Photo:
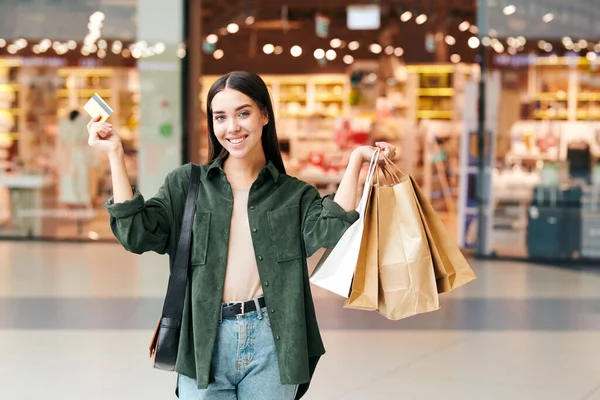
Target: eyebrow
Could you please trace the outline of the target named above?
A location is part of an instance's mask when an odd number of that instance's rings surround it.
[[[249,104],[245,104],[241,106],[240,106],[235,109],[236,112],[244,108],[251,107],[251,105]],[[213,110],[213,114],[223,114],[226,112],[222,111],[217,111]]]

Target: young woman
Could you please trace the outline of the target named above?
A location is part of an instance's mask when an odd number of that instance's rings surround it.
[[[306,259],[321,248],[332,248],[358,216],[355,210],[359,175],[362,164],[371,158],[374,147],[359,147],[353,152],[337,193],[322,198],[316,188],[286,174],[279,149],[272,105],[266,85],[258,75],[247,72],[232,72],[218,79],[210,89],[207,101],[210,144],[210,163],[203,165],[193,229],[190,272],[176,367],[179,397],[183,400],[298,399],[305,394],[319,358],[325,352],[318,327],[311,293]],[[112,171],[113,197],[106,204],[113,233],[126,250],[136,253],[150,251],[172,254],[176,248],[192,164],[184,165],[171,172],[155,197],[145,200],[140,193],[130,187],[119,137],[110,124],[92,120],[89,125],[89,145],[108,154]],[[389,143],[377,143],[387,157],[393,157],[395,150]]]

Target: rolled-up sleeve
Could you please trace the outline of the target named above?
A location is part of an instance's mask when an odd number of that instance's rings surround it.
[[[303,197],[303,203],[305,208],[304,217],[302,228],[303,238],[307,257],[311,256],[318,250],[322,248],[331,249],[336,245],[344,233],[352,224],[358,220],[359,216],[358,212],[354,210],[346,212],[340,205],[333,201],[334,194],[321,197],[317,189],[312,186]]]
[[[166,253],[169,246],[169,238],[171,230],[171,221],[173,221],[172,200],[169,185],[169,176],[162,185],[156,196],[146,201],[142,195],[137,189],[133,187],[134,195],[132,199],[119,203],[114,203],[113,198],[109,199],[104,206],[110,215],[110,224],[112,232],[125,249],[133,253],[139,254],[149,251],[154,251],[160,254]]]

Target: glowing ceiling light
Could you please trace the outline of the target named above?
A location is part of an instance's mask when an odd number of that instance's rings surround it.
[[[330,49],[326,52],[325,56],[327,60],[331,61],[337,58],[337,54],[334,49]]]
[[[425,23],[428,19],[428,16],[425,14],[421,14],[415,18],[415,22],[419,25],[421,25]]]
[[[341,46],[342,42],[339,38],[335,38],[330,41],[330,46],[333,48],[339,48]]]
[[[213,54],[213,58],[218,60],[223,58],[224,54],[224,51],[221,49],[216,49]]]
[[[263,52],[268,55],[273,53],[274,51],[274,45],[272,44],[265,44],[263,47]]]
[[[321,59],[325,57],[325,51],[323,49],[319,48],[315,50],[313,54],[316,59]]]
[[[357,50],[360,46],[359,42],[357,41],[351,41],[348,45],[348,49],[352,51],[353,51]]]
[[[296,45],[290,49],[290,54],[294,57],[299,57],[302,53],[302,49],[300,46]]]
[[[505,7],[504,6],[503,13],[507,16],[513,15],[516,11],[516,6],[512,5],[509,5]]]
[[[154,48],[157,54],[163,54],[166,49],[166,48],[165,44],[161,42],[157,42],[154,46]]]
[[[351,55],[345,55],[343,58],[343,62],[349,65],[350,63],[351,65],[354,61],[354,57]]]
[[[594,52],[591,51],[586,54],[586,58],[590,61],[594,61],[597,60],[598,55]]]
[[[227,32],[234,34],[238,32],[239,30],[239,25],[235,23],[231,23],[227,25]]]
[[[545,23],[549,23],[553,21],[555,17],[554,14],[550,13],[546,13],[542,18],[543,22]]]
[[[403,22],[407,22],[411,19],[413,15],[411,11],[405,11],[400,17],[401,21]]]
[[[209,34],[206,38],[206,42],[210,44],[214,44],[218,42],[218,36],[215,34]]]
[[[452,46],[456,44],[456,40],[453,36],[449,35],[448,34],[445,38],[445,42],[450,46]]]
[[[480,46],[480,41],[477,37],[473,36],[468,41],[468,46],[473,49],[475,49]]]
[[[465,20],[458,27],[461,32],[463,32],[467,31],[470,27],[471,26],[470,22]]]
[[[372,43],[369,47],[369,49],[372,53],[377,54],[381,53],[382,49],[382,46],[376,43]]]

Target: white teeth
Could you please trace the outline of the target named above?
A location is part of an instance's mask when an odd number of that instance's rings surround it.
[[[239,144],[243,142],[246,138],[247,137],[240,137],[242,138],[233,139],[229,139],[229,141],[233,144]]]

